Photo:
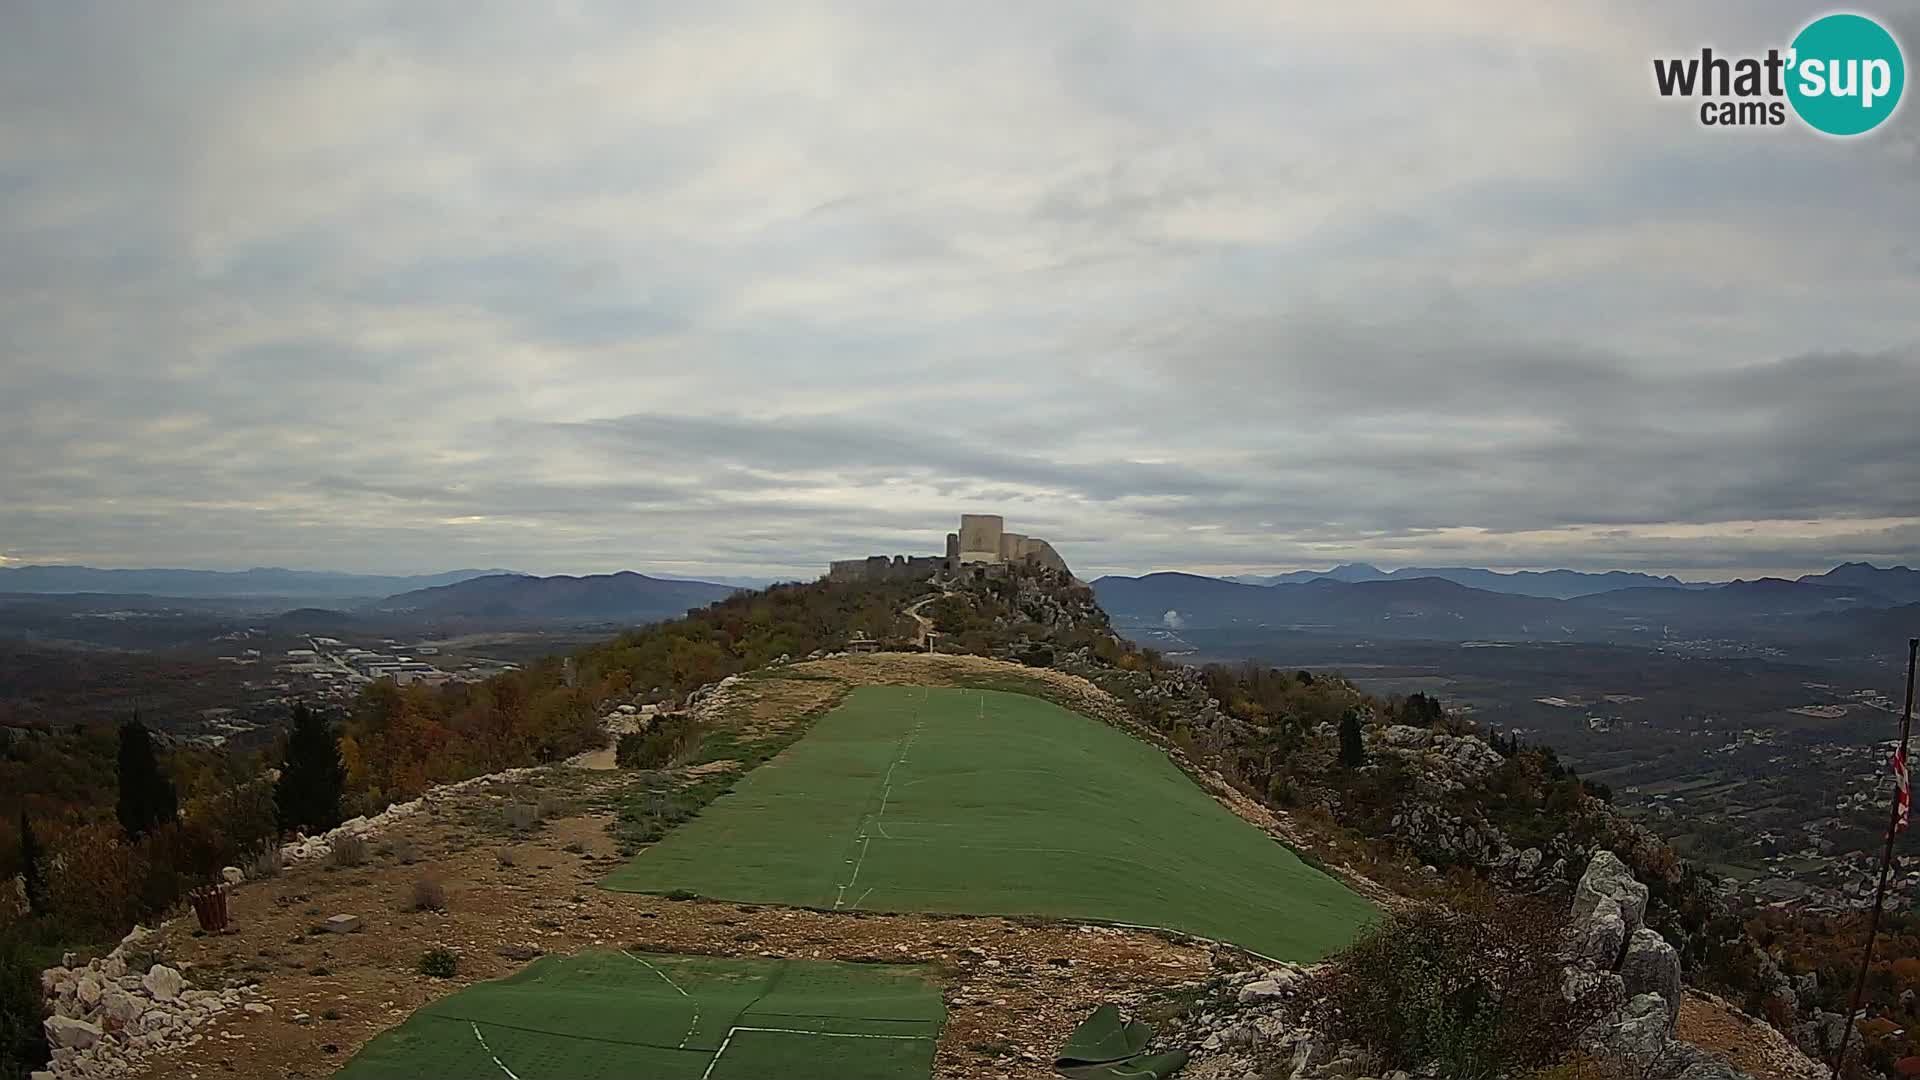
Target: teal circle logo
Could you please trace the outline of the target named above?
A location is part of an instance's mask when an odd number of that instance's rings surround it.
[[[1852,136],[1870,131],[1891,116],[1901,99],[1905,80],[1904,60],[1898,44],[1887,30],[1870,18],[1849,12],[1820,17],[1803,28],[1792,42],[1788,96],[1794,110],[1810,127],[1833,136]]]

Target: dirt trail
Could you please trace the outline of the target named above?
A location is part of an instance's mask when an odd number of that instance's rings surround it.
[[[922,614],[921,609],[928,604],[943,597],[953,595],[950,591],[928,595],[914,602],[904,610],[904,614],[913,619],[917,625],[914,643],[919,648],[926,649],[929,635],[934,633],[934,624],[931,618]]]

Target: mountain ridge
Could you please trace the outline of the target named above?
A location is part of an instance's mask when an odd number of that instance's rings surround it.
[[[578,618],[583,617],[647,619],[677,616],[742,591],[730,585],[707,582],[657,578],[629,570],[610,574],[537,576],[508,574],[479,577],[455,583],[393,594],[366,607],[373,612],[434,616]]]

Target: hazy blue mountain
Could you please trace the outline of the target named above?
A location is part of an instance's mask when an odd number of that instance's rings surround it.
[[[1122,626],[1167,623],[1194,627],[1259,626],[1375,636],[1464,639],[1488,636],[1555,636],[1558,601],[1479,590],[1436,578],[1394,580],[1344,581],[1327,578],[1262,586],[1184,574],[1162,573],[1135,578],[1108,576],[1092,582],[1099,602]]]
[[[1189,628],[1262,627],[1369,637],[1416,637],[1450,640],[1501,639],[1610,640],[1654,634],[1703,638],[1768,639],[1826,636],[1853,623],[1825,630],[1809,621],[1817,617],[1892,608],[1894,601],[1870,589],[1777,579],[1738,581],[1706,587],[1640,586],[1565,598],[1480,589],[1440,577],[1399,577],[1347,582],[1324,577],[1304,582],[1254,585],[1188,574],[1163,573],[1134,577],[1108,576],[1092,583],[1101,604],[1122,625],[1164,625]]]
[[[458,583],[397,594],[371,605],[370,610],[386,613],[437,616],[623,619],[648,620],[678,616],[733,594],[738,589],[724,584],[654,578],[628,570],[614,574],[538,577],[519,575],[501,575],[475,578]]]
[[[1898,603],[1906,604],[1920,601],[1920,571],[1902,565],[1885,568],[1879,568],[1865,562],[1849,562],[1840,565],[1822,574],[1801,576],[1798,580],[1805,583],[1867,590],[1881,594]]]
[[[378,597],[415,589],[452,584],[482,576],[512,574],[506,570],[463,569],[428,575],[359,575],[333,572],[262,568],[231,572],[177,569],[107,569],[68,565],[30,565],[0,569],[0,592],[33,593],[111,593],[194,598],[239,597],[337,598]]]
[[[1568,602],[1576,608],[1617,612],[1652,618],[1707,620],[1814,614],[1892,606],[1892,601],[1876,591],[1764,577],[1753,581],[1736,581],[1711,589],[1632,588],[1585,596]]]
[[[1240,575],[1226,579],[1240,583],[1265,586],[1329,579],[1349,582],[1437,578],[1478,589],[1512,594],[1563,599],[1626,588],[1649,587],[1688,589],[1709,589],[1720,583],[1689,583],[1672,576],[1658,576],[1622,571],[1591,573],[1568,570],[1502,572],[1470,567],[1405,567],[1388,573],[1363,562],[1340,565],[1328,571],[1298,571],[1272,576]]]

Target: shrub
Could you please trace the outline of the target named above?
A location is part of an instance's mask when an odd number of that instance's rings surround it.
[[[278,877],[283,868],[283,859],[278,845],[270,845],[261,851],[252,861],[249,868],[251,876],[256,879],[269,879]]]
[[[436,978],[452,978],[458,971],[458,957],[450,950],[441,946],[436,946],[423,953],[418,962],[417,969],[421,975]]]
[[[119,934],[139,917],[137,887],[142,874],[137,849],[123,842],[119,828],[102,825],[89,825],[72,830],[55,848],[57,855],[51,862],[48,884],[49,901],[61,918],[92,932]]]
[[[443,911],[447,908],[445,889],[436,878],[422,878],[415,881],[412,893],[412,908],[417,911]]]
[[[689,716],[677,716],[657,720],[647,732],[622,735],[616,745],[616,764],[621,768],[654,769],[667,767],[689,754],[699,743],[705,731]]]
[[[402,865],[411,865],[417,861],[419,857],[417,845],[411,841],[399,841],[393,847],[393,858]]]
[[[1612,1004],[1597,987],[1569,1002],[1562,993],[1560,958],[1570,938],[1566,916],[1554,906],[1530,900],[1496,900],[1479,893],[1456,898],[1455,906],[1428,905],[1373,925],[1321,977],[1321,1019],[1338,1040],[1361,1043],[1391,1068],[1413,1069],[1439,1060],[1442,1076],[1476,1080],[1551,1065],[1572,1049],[1581,1031]]]
[[[330,860],[333,865],[342,868],[351,868],[363,865],[367,858],[367,847],[364,840],[352,834],[346,834],[337,838],[331,843]]]
[[[532,804],[515,802],[508,805],[504,810],[505,821],[509,828],[517,831],[530,829],[538,822],[538,807]]]

